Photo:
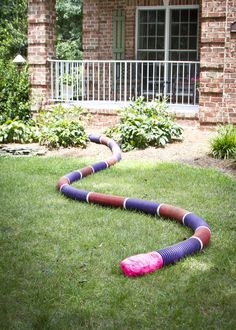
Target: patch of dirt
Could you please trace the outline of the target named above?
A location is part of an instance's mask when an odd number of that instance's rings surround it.
[[[142,150],[135,150],[121,154],[124,160],[138,160],[140,159],[148,161],[162,161],[187,163],[195,166],[216,168],[220,171],[236,179],[236,168],[232,161],[215,159],[209,156],[209,151],[210,141],[215,134],[215,130],[212,128],[200,128],[197,125],[193,126],[182,124],[184,131],[184,138],[182,142],[176,142],[166,145],[165,148],[156,148],[152,147]],[[47,156],[62,156],[67,157],[71,156],[84,157],[93,157],[100,161],[111,156],[110,150],[106,146],[93,143],[89,143],[86,149],[74,148],[61,148],[57,150],[48,150],[44,147],[40,146],[37,144],[31,144],[30,147],[40,148],[42,152],[45,151]],[[102,133],[102,130],[96,129],[90,129],[89,133]]]
[[[138,160],[140,159],[150,161],[166,161],[170,162],[172,161],[191,164],[191,165],[205,167],[211,167],[216,168],[222,172],[228,174],[236,179],[236,169],[231,161],[215,159],[209,156],[209,152],[210,140],[215,136],[215,129],[211,128],[200,128],[196,126],[181,125],[184,129],[184,140],[181,142],[176,142],[166,145],[165,148],[156,148],[152,147],[142,150],[135,150],[128,152],[122,154],[122,159],[129,160]],[[86,149],[71,148],[48,151],[46,155],[53,156],[57,155],[64,156],[93,157],[99,160],[110,156],[110,152],[108,148],[102,145],[91,143],[89,143]],[[102,131],[96,130],[91,130],[91,132],[98,133],[102,133]]]

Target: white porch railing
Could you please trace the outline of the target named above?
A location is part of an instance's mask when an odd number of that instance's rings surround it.
[[[49,60],[51,67],[51,89],[52,93],[51,98],[54,101],[66,102],[91,101],[109,101],[126,102],[133,99],[137,99],[140,96],[144,96],[147,101],[151,101],[155,98],[161,98],[165,97],[170,104],[183,105],[198,105],[198,90],[199,62],[148,61],[124,60],[106,60],[102,61],[94,60],[75,61],[55,60]]]

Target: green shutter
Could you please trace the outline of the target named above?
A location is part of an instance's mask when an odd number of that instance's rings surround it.
[[[113,45],[112,51],[113,53],[113,59],[115,60],[119,60],[124,59],[125,51],[125,12],[121,10],[115,10],[117,11],[113,11],[113,41],[112,39]]]

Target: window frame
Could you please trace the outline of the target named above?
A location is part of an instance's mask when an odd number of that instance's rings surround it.
[[[198,10],[197,31],[197,42],[196,55],[198,61],[199,55],[199,5],[169,5],[167,6],[137,6],[136,9],[135,30],[135,58],[137,61],[138,55],[138,41],[139,19],[139,11],[146,10],[165,10],[165,17],[164,30],[165,28],[164,37],[164,61],[169,61],[170,56],[169,55],[171,50],[170,48],[171,30],[170,32],[171,24],[171,10],[175,10],[175,9],[179,10],[184,9],[188,10],[191,9],[196,9]],[[183,49],[182,52],[187,51],[192,51],[189,49]],[[145,49],[146,52],[150,51],[150,49]],[[176,49],[177,52],[180,49]],[[195,61],[191,61],[189,62],[193,62]]]

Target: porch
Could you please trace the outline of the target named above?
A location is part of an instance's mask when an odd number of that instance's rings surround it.
[[[170,109],[176,112],[181,111],[197,112],[199,100],[198,85],[199,70],[200,64],[196,61],[152,61],[130,60],[95,60],[73,61],[49,60],[51,73],[51,101],[82,105],[88,108],[106,108],[110,109],[125,106],[129,102],[143,96],[147,102],[156,99],[165,99],[169,105]]]
[[[200,123],[215,123],[236,122],[235,61],[236,42],[235,31],[232,27],[235,21],[233,1],[185,0],[134,0],[126,1],[84,0],[83,5],[83,55],[84,61],[66,61],[60,62],[53,60],[48,63],[48,58],[55,59],[55,31],[56,23],[55,8],[56,0],[29,0],[28,37],[28,58],[30,73],[30,80],[33,102],[31,111],[35,111],[48,104],[49,99],[60,102],[84,104],[88,108],[103,108],[122,106],[130,100],[142,95],[148,100],[166,97],[170,108],[176,111],[185,111],[189,114],[197,110]],[[69,77],[71,71],[73,79]]]

